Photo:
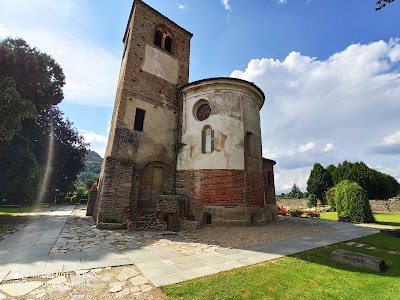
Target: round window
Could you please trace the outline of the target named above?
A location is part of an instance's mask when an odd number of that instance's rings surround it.
[[[196,116],[197,120],[202,121],[208,119],[211,113],[211,108],[209,104],[207,103],[203,103],[197,108],[196,112]]]

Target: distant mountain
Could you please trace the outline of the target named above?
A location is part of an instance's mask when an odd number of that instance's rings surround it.
[[[102,163],[103,159],[98,153],[89,149],[87,152],[86,159],[86,161],[91,162],[97,162]]]
[[[85,183],[88,181],[97,181],[98,178],[100,174],[102,165],[103,159],[98,153],[89,149],[86,154],[85,169],[79,174],[75,183],[75,187],[78,188],[85,188]]]

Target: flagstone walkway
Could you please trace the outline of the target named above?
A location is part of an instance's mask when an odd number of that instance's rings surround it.
[[[61,206],[42,213],[41,217],[0,242],[0,281],[5,281],[0,287],[0,291],[15,296],[41,291],[40,296],[52,289],[43,289],[41,281],[30,281],[25,284],[9,286],[13,281],[30,277],[43,279],[45,274],[64,274],[75,271],[75,276],[81,271],[85,274],[94,269],[99,272],[111,267],[126,266],[126,280],[116,280],[106,274],[90,279],[93,284],[108,284],[111,292],[124,296],[147,291],[151,288],[180,282],[190,279],[204,276],[235,268],[247,266],[323,246],[346,241],[378,232],[378,230],[353,224],[316,220],[300,220],[286,219],[293,223],[293,232],[300,224],[307,224],[311,226],[321,226],[325,230],[313,235],[307,235],[289,239],[243,247],[227,247],[209,243],[203,243],[193,238],[191,234],[164,232],[143,232],[107,231],[97,229],[90,217],[84,216],[84,207]],[[85,279],[73,279],[82,283]],[[57,279],[61,285],[64,279]],[[268,232],[268,225],[263,228]],[[69,278],[69,286],[73,280]]]

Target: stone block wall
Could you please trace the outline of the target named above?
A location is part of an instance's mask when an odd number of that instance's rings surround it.
[[[400,200],[370,200],[370,203],[372,211],[381,212],[400,212]]]
[[[200,228],[200,222],[198,221],[193,221],[182,219],[179,224],[180,228],[180,231],[194,231]]]
[[[134,164],[131,162],[118,160],[111,157],[106,157],[104,164],[104,170],[105,170],[101,186],[98,192],[94,217],[97,224],[100,222],[104,222],[108,220],[114,220],[122,223],[124,220],[124,214],[123,210],[130,205],[130,199],[133,177],[132,179]]]

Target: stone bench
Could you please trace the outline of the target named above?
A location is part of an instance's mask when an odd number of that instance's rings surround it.
[[[381,228],[380,233],[385,235],[388,236],[396,237],[400,237],[400,230],[396,229],[382,229]]]
[[[385,262],[380,258],[356,252],[347,251],[345,250],[339,249],[332,252],[330,256],[332,260],[336,262],[354,267],[365,269],[376,272],[383,272],[385,269]]]

